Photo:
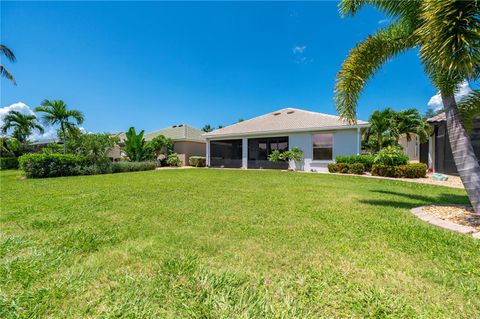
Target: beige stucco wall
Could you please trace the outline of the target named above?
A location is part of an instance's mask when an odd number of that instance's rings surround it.
[[[420,148],[419,139],[417,135],[415,134],[411,134],[411,140],[407,142],[407,139],[405,135],[401,135],[399,139],[399,143],[403,148],[403,152],[407,155],[408,155],[410,161],[419,161],[419,153]]]
[[[109,151],[108,156],[111,160],[116,161],[118,161],[121,157],[121,148],[118,144],[114,144],[116,145]]]
[[[188,161],[190,156],[205,156],[206,152],[206,143],[199,142],[183,141],[178,141],[174,143],[174,152],[178,154],[179,158],[181,159],[184,166],[189,165]]]

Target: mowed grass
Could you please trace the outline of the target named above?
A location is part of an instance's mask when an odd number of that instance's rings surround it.
[[[432,186],[359,177],[268,171],[250,171],[189,169],[33,180],[18,179],[19,171],[1,171],[0,264],[0,318],[28,317],[155,318],[294,318],[344,317],[349,318],[477,318],[480,312],[480,242],[467,236],[435,228],[416,219],[410,212],[410,208],[431,203],[468,203],[465,191]]]

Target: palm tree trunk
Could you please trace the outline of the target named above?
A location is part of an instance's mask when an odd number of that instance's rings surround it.
[[[65,128],[63,122],[61,124],[62,135],[64,136],[62,136],[64,149],[64,154],[66,154],[66,139]]]
[[[447,130],[456,167],[474,210],[478,214],[480,214],[480,166],[475,154],[470,138],[465,129],[463,124],[460,119],[457,108],[457,105],[453,95],[444,95],[442,92],[442,101],[446,111]]]

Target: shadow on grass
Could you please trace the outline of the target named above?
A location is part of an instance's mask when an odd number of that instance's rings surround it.
[[[382,190],[373,190],[372,193],[374,193],[386,195],[390,195],[392,199],[368,199],[360,200],[360,202],[371,205],[380,206],[400,208],[405,208],[409,209],[420,206],[434,204],[468,204],[468,197],[465,195],[449,194],[445,193],[434,196],[430,196],[419,194],[413,194],[390,191]],[[406,199],[409,201],[403,201],[400,199]]]

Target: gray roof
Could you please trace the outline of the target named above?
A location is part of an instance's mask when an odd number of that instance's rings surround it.
[[[145,134],[144,138],[148,141],[152,139],[157,136],[162,135],[171,139],[174,141],[188,141],[201,142],[205,142],[205,138],[202,135],[204,132],[188,125],[179,124],[181,125],[176,125],[146,134]]]
[[[437,114],[438,115],[432,117],[428,119],[427,118],[427,122],[432,123],[436,123],[446,121],[446,116],[445,112],[441,112],[443,113]]]
[[[339,129],[359,127],[365,127],[369,125],[368,122],[358,120],[356,125],[350,125],[338,116],[292,108],[286,108],[244,121],[204,134],[208,138],[213,137],[235,135],[245,135],[263,133],[270,133],[294,131],[324,130],[329,129]]]

